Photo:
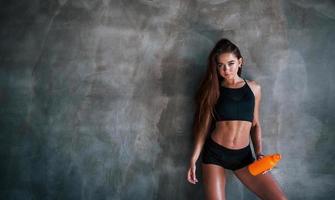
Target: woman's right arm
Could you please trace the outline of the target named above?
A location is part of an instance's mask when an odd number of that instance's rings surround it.
[[[208,129],[211,120],[208,120],[207,118],[206,122],[205,131],[201,130],[196,132],[194,135],[194,148],[192,156],[190,160],[189,167],[187,174],[187,178],[190,183],[195,184],[199,181],[198,180],[196,177],[196,162],[198,159],[207,136],[208,131],[209,127]]]
[[[198,133],[200,134],[196,134],[194,141],[194,147],[192,156],[190,160],[190,163],[195,164],[199,157],[205,141],[206,135],[207,134],[202,134]]]
[[[196,132],[194,135],[194,146],[192,155],[190,161],[191,164],[195,164],[199,157],[203,147],[209,130],[211,126],[211,120],[209,116],[206,121],[206,126],[204,127],[208,127],[206,129],[201,132]]]

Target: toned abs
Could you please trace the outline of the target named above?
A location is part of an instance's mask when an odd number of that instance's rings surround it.
[[[215,141],[225,147],[232,149],[240,149],[247,146],[249,143],[250,131],[252,123],[248,121],[218,121],[217,123],[216,121],[216,126],[210,136]]]

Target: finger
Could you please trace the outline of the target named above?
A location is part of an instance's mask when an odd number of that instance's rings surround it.
[[[188,172],[188,180],[189,182],[194,184],[193,175],[191,168],[190,168]]]
[[[188,182],[194,184],[193,180],[190,178],[189,177]]]
[[[193,180],[194,182],[198,182],[196,175],[195,173],[193,176]]]
[[[193,180],[194,182],[198,182],[197,176],[195,172],[196,168],[195,170],[195,166],[193,169],[193,174],[192,172],[193,176]]]
[[[195,183],[192,173],[191,176],[190,182],[193,184],[195,184]]]
[[[191,171],[189,168],[187,178],[190,183],[193,183]]]

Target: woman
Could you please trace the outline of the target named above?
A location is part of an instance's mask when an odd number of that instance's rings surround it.
[[[262,199],[280,200],[287,199],[285,195],[278,184],[270,173],[265,173],[255,176],[251,175],[248,170],[247,166],[256,160],[252,155],[249,138],[250,133],[257,161],[263,157],[261,141],[261,128],[259,115],[261,95],[261,87],[257,82],[241,78],[241,74],[243,59],[237,46],[227,39],[223,38],[215,45],[208,58],[208,66],[207,71],[196,96],[197,109],[195,114],[194,125],[195,140],[194,149],[187,174],[187,178],[190,183],[194,184],[198,181],[196,177],[196,163],[203,147],[202,168],[203,180],[206,198],[212,200],[225,199],[225,192],[226,174],[225,169],[232,170],[238,179],[249,189]]]

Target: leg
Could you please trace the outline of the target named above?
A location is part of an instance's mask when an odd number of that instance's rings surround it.
[[[225,200],[225,182],[226,184],[225,173],[224,168],[218,165],[212,164],[206,164],[202,163],[202,173],[204,188],[205,190],[206,200]]]
[[[234,171],[234,173],[241,182],[249,189],[253,192],[259,197],[263,200],[287,200],[287,198],[284,193],[281,189],[279,185],[275,180],[272,175],[268,172],[265,174],[260,174],[256,176],[253,176],[248,170],[247,166],[240,169]]]

